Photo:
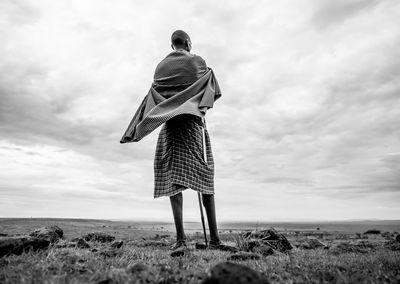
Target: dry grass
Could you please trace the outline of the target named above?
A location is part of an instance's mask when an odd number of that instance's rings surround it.
[[[0,258],[0,283],[200,283],[207,275],[209,269],[218,263],[226,260],[230,253],[226,252],[205,250],[190,250],[184,257],[170,258],[168,247],[139,247],[135,241],[126,241],[119,254],[113,257],[104,257],[99,253],[104,249],[108,248],[109,244],[90,242],[91,247],[99,250],[95,253],[90,249],[64,248],[51,247],[47,250],[34,253],[30,252],[19,256],[11,256]],[[400,252],[387,250],[383,245],[379,245],[368,253],[345,253],[335,254],[328,250],[319,249],[313,250],[294,249],[290,254],[275,253],[273,256],[263,257],[259,260],[242,261],[241,263],[265,274],[272,283],[400,283]],[[230,233],[223,236],[225,240],[243,247],[245,243],[240,235]],[[197,235],[192,235],[191,242],[199,241]],[[122,236],[126,236],[126,232],[121,232]],[[140,234],[136,238],[142,238]]]

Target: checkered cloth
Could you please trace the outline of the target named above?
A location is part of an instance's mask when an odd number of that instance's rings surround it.
[[[154,162],[154,173],[155,179],[154,198],[165,196],[171,196],[176,194],[187,188],[190,188],[204,194],[214,194],[214,164],[209,136],[207,130],[205,130],[205,139],[207,158],[207,162],[204,161],[203,146],[203,136],[202,131],[203,125],[202,118],[187,114],[177,116],[165,123],[159,135]]]

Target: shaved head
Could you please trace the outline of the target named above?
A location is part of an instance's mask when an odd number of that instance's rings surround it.
[[[189,51],[190,51],[191,47],[191,40],[189,36],[185,31],[181,30],[178,30],[174,31],[171,37],[171,43],[173,47],[178,48],[183,48]]]

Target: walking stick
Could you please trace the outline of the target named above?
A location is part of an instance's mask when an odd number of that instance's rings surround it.
[[[205,242],[205,246],[208,247],[208,243],[207,240],[205,224],[203,210],[202,208],[203,206],[201,199],[201,195],[199,191],[198,193],[198,197],[200,210],[201,216],[202,225],[204,234]]]
[[[203,210],[203,206],[200,192],[198,192],[199,207],[200,207],[201,218],[204,236],[205,242],[205,246],[208,247],[208,243],[207,238],[205,224]],[[202,138],[203,149],[203,153],[204,161],[207,163],[206,143],[205,140],[205,118],[203,118]]]

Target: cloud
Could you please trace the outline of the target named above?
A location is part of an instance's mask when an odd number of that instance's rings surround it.
[[[312,18],[313,22],[320,28],[326,28],[330,26],[344,23],[346,20],[353,19],[357,16],[358,13],[364,13],[368,12],[368,9],[373,9],[376,5],[380,4],[380,0],[357,0],[345,1],[339,0],[341,1],[315,1],[316,11]]]
[[[19,26],[28,25],[33,23],[40,19],[41,15],[40,11],[30,4],[24,1],[17,0],[15,1],[5,0],[0,3],[0,7],[3,12],[2,14],[7,21],[14,24],[14,25]]]
[[[106,1],[3,1],[0,5],[1,35],[0,56],[0,119],[1,197],[9,203],[1,213],[4,217],[28,214],[29,208],[37,214],[56,216],[96,217],[95,211],[106,207],[117,217],[125,217],[130,214],[145,218],[152,207],[161,219],[170,214],[169,205],[161,200],[152,201],[153,179],[152,167],[157,131],[139,143],[120,145],[119,140],[142,98],[148,91],[156,64],[170,52],[169,42],[171,31],[184,28],[192,36],[194,53],[201,55],[214,70],[224,94],[207,117],[216,166],[217,197],[222,215],[226,220],[241,207],[246,214],[241,219],[301,216],[308,219],[317,213],[327,219],[366,217],[395,218],[400,212],[395,209],[370,209],[374,197],[390,207],[398,195],[399,184],[396,152],[400,152],[399,119],[400,31],[397,20],[400,16],[400,6],[394,1],[359,0],[355,1],[320,1],[276,2],[242,1],[204,2],[152,1],[147,2],[121,1],[112,4]],[[39,208],[44,201],[62,203],[60,212]],[[70,205],[75,202],[87,208],[74,211]],[[335,216],[326,209],[330,207],[342,208]],[[291,208],[280,208],[282,197]],[[268,213],[264,208],[267,202],[272,211]]]

